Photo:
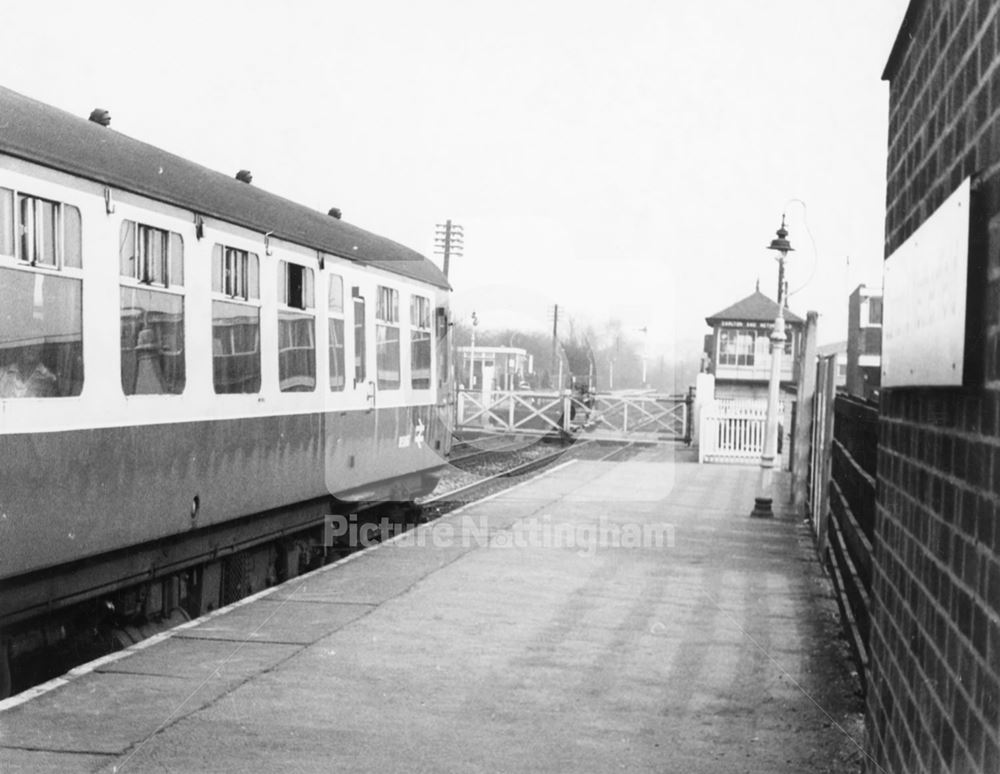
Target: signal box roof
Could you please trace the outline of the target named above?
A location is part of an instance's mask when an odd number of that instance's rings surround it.
[[[0,152],[93,181],[115,189],[127,191],[253,230],[273,232],[274,237],[448,289],[449,285],[442,272],[426,257],[407,247],[344,222],[328,214],[316,211],[122,134],[117,131],[0,87],[0,113],[4,118],[0,139]]]
[[[706,318],[708,325],[714,327],[716,323],[727,320],[773,322],[778,314],[779,308],[777,302],[769,298],[758,290],[752,294],[730,306]],[[803,319],[786,308],[784,314],[785,323],[792,323],[803,324]]]

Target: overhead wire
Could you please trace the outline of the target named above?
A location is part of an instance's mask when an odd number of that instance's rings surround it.
[[[803,200],[796,198],[792,198],[787,201],[783,209],[787,209],[788,205],[796,203],[802,207],[803,213],[803,224],[812,247],[812,265],[809,277],[802,285],[798,286],[795,290],[789,291],[785,294],[787,298],[798,293],[807,287],[814,278],[818,267],[818,252],[815,239],[808,225],[807,206]]]

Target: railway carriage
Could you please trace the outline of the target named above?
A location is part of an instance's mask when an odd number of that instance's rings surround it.
[[[321,550],[321,524],[332,508],[351,509],[362,501],[406,502],[432,488],[450,439],[448,281],[432,263],[414,251],[345,223],[337,212],[319,213],[120,134],[97,115],[88,122],[0,87],[0,651],[0,693],[18,687],[17,665],[83,631],[98,632],[101,617],[141,624],[203,612],[303,569]]]

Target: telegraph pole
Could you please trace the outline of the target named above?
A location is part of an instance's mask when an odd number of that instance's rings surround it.
[[[443,272],[446,278],[449,274],[450,260],[451,255],[462,256],[464,247],[464,231],[462,225],[454,224],[449,218],[444,224],[436,224],[435,253],[443,256]]]
[[[557,357],[558,325],[559,308],[558,304],[554,304],[553,314],[552,351],[552,369],[550,373],[554,375],[556,373]],[[557,388],[561,389],[562,385],[558,383]]]

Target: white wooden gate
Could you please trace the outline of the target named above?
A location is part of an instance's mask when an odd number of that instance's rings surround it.
[[[756,464],[760,462],[763,448],[766,419],[766,402],[739,401],[730,403],[711,402],[702,407],[698,437],[699,462]],[[779,408],[779,417],[783,416],[783,410]]]
[[[456,406],[456,429],[532,435],[543,435],[553,433],[575,434],[596,439],[653,442],[672,441],[691,442],[691,395],[672,396],[649,393],[633,394],[617,393],[582,395],[575,393],[494,391],[486,394],[473,391],[459,390]]]

